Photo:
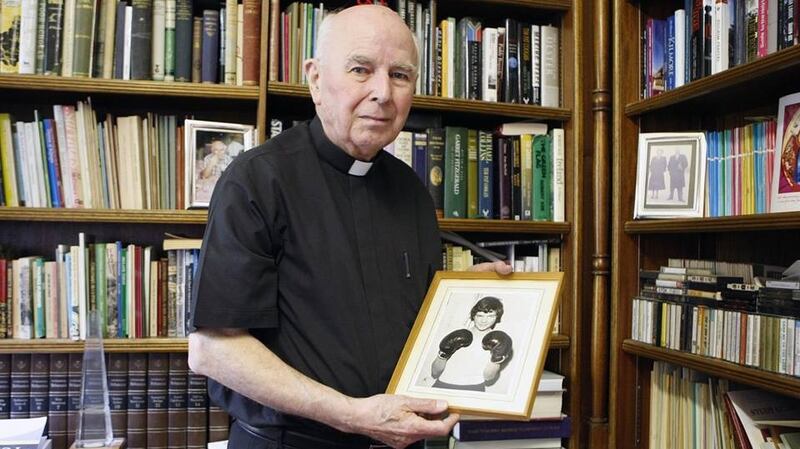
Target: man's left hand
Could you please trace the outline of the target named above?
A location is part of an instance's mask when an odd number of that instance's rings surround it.
[[[513,271],[511,266],[502,261],[497,261],[493,262],[486,262],[474,265],[468,268],[468,271],[481,272],[495,272],[501,275],[508,275]]]

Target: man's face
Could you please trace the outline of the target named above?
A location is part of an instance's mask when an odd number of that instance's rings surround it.
[[[416,80],[417,53],[409,30],[396,14],[386,8],[373,6],[346,9],[335,17],[320,59],[306,60],[306,68],[314,102],[325,132],[331,141],[359,160],[370,160],[383,147],[395,139],[404,124],[410,109]]]
[[[494,311],[485,312],[483,311],[478,311],[475,315],[473,320],[477,329],[481,331],[486,330],[490,328],[496,323],[497,317],[497,313]]]

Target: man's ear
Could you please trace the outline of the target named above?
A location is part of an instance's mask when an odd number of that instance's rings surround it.
[[[319,60],[315,58],[309,58],[304,61],[303,65],[303,69],[307,79],[310,92],[313,101],[315,105],[321,104],[320,91],[320,73]]]

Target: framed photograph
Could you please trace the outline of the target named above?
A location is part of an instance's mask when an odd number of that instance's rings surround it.
[[[517,273],[502,277],[494,273],[452,272],[437,272],[430,287],[387,389],[388,393],[448,401],[450,411],[469,415],[524,420],[530,418],[537,389],[554,324],[563,273]]]
[[[772,193],[770,212],[800,211],[800,170],[798,170],[798,155],[800,155],[800,92],[783,97],[779,99],[778,120],[776,134],[777,149],[773,160]]]
[[[255,138],[255,131],[253,126],[233,123],[213,122],[187,119],[184,123],[185,129],[185,203],[187,208],[208,207],[214,187],[221,174],[238,154],[254,146]]]
[[[704,133],[643,133],[639,135],[634,218],[655,218],[702,217],[704,212],[705,192],[706,142]]]

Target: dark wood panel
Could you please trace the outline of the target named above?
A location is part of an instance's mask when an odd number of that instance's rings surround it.
[[[775,230],[800,229],[800,212],[779,213],[724,217],[702,218],[666,219],[658,220],[629,220],[625,222],[624,227],[625,232],[631,234],[699,233],[716,232],[741,232]]]

